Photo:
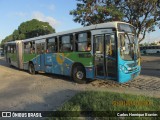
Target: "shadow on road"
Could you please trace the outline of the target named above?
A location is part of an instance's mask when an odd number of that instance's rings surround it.
[[[154,59],[152,58],[153,59],[149,58],[144,60],[141,62],[142,71],[141,69],[141,75],[145,75],[149,76],[160,77],[160,57],[154,57]]]
[[[63,104],[69,100],[75,95],[80,92],[82,91],[78,90],[64,89],[66,90],[60,90],[56,92],[53,92],[49,94],[45,95],[37,95],[37,96],[31,93],[28,97],[29,98],[20,99],[20,103],[11,103],[14,105],[10,108],[0,109],[2,111],[30,111],[34,112],[43,111],[41,112],[50,111],[55,111],[60,108]],[[46,120],[46,118],[42,117],[44,118],[30,118],[30,120]],[[22,118],[13,118],[11,119],[5,119],[8,120],[22,120]],[[25,90],[21,92],[24,94],[28,92],[27,89],[25,92]],[[14,98],[8,96],[8,99],[12,100]],[[17,96],[22,96],[21,93],[17,93]],[[28,118],[23,118],[24,120],[28,120]],[[33,98],[31,98],[31,96],[36,96]],[[16,100],[19,101],[19,99]],[[4,105],[5,107],[5,102]]]
[[[155,70],[151,69],[153,70],[149,69],[143,69],[142,67],[141,74],[142,75],[151,76],[160,78],[160,70]]]
[[[9,66],[6,62],[4,57],[0,57],[0,66],[2,66],[9,67]]]
[[[1,57],[0,60],[0,66],[2,66],[16,70],[23,71],[25,71],[20,69],[19,69],[11,65],[10,65],[6,62],[4,57]]]

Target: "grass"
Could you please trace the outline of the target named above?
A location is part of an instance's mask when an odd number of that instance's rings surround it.
[[[143,96],[139,96],[126,94],[115,93],[109,92],[86,91],[88,92],[82,92],[76,95],[62,106],[58,111],[156,111],[160,110],[160,99],[156,98],[147,97]],[[85,113],[84,115],[78,114],[82,117],[56,117],[49,118],[49,120],[70,120],[85,119],[89,119],[91,118],[85,117]],[[118,117],[114,117],[110,118],[106,117],[102,117],[98,118],[99,117],[95,117],[91,119],[99,120],[110,120],[115,119],[115,120],[119,119]],[[131,119],[136,120],[136,119],[140,120],[143,118],[141,117],[126,117],[125,119],[129,120]],[[149,120],[155,118],[148,117],[146,117],[144,118]],[[126,100],[126,104],[125,102]],[[69,114],[68,112],[67,114]]]

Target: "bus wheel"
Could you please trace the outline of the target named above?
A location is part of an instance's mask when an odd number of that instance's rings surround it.
[[[31,62],[29,65],[29,73],[33,75],[34,74],[36,73],[35,70],[34,66]]]
[[[74,81],[80,84],[82,84],[86,83],[86,75],[84,67],[80,66],[75,66],[73,69],[72,73],[72,77]]]

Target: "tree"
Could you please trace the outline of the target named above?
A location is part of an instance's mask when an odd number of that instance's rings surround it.
[[[106,22],[111,21],[122,21],[127,22],[135,26],[137,34],[138,39],[139,37],[139,42],[140,42],[145,38],[146,32],[150,32],[154,31],[156,26],[159,26],[160,29],[160,5],[159,0],[77,0],[77,8],[74,10],[70,11],[70,15],[73,15],[74,17],[74,21],[80,23],[85,26],[88,25]],[[142,38],[140,38],[140,35],[142,35]]]
[[[14,30],[14,32],[10,35],[6,37],[6,38],[2,40],[2,45],[4,45],[4,43],[10,41],[19,40],[26,39],[39,36],[42,35],[53,33],[55,32],[55,29],[54,29],[50,26],[48,22],[44,22],[36,20],[37,19],[32,19],[32,20],[21,23],[19,27],[17,28],[19,29]]]
[[[158,44],[155,43],[150,43],[151,46],[156,45]]]
[[[9,41],[13,40],[13,36],[11,35],[8,36],[4,39],[1,41],[1,46],[5,45],[3,44]]]
[[[18,37],[18,39],[23,39],[30,38],[38,36],[47,34],[52,33],[56,32],[54,31],[56,30],[52,28],[49,24],[49,23],[36,20],[37,19],[33,19],[33,20],[22,23],[18,28],[18,36],[17,35],[17,30],[15,30],[13,36],[14,34],[16,38]]]
[[[4,44],[7,42],[12,40],[14,38],[12,37],[14,36],[10,35],[8,36],[4,39],[1,41],[1,43],[0,47],[3,48],[4,48]]]

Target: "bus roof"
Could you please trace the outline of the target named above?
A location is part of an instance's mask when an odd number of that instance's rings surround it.
[[[15,44],[23,40],[17,40],[15,41],[11,41],[4,44]]]
[[[98,24],[87,26],[81,28],[70,30],[65,31],[56,33],[49,34],[36,37],[22,40],[24,42],[32,41],[37,40],[48,38],[56,36],[59,36],[67,34],[75,33],[83,31],[92,30],[94,29],[107,28],[105,27],[110,28],[117,28],[117,23],[123,23],[131,25],[129,23],[117,21],[113,21],[115,22],[110,22]],[[13,43],[11,42],[15,43],[16,42],[12,41],[7,43]]]
[[[49,35],[44,35],[32,38],[26,39],[23,41],[25,42],[37,40],[42,39],[48,38],[56,36],[59,36],[67,34],[75,33],[83,31],[92,30],[94,29],[107,28],[105,27],[110,28],[117,28],[117,23],[123,23],[127,24],[129,23],[114,21],[116,22],[110,22],[98,24],[87,26],[81,28],[70,30],[65,31],[56,33],[48,34]]]

